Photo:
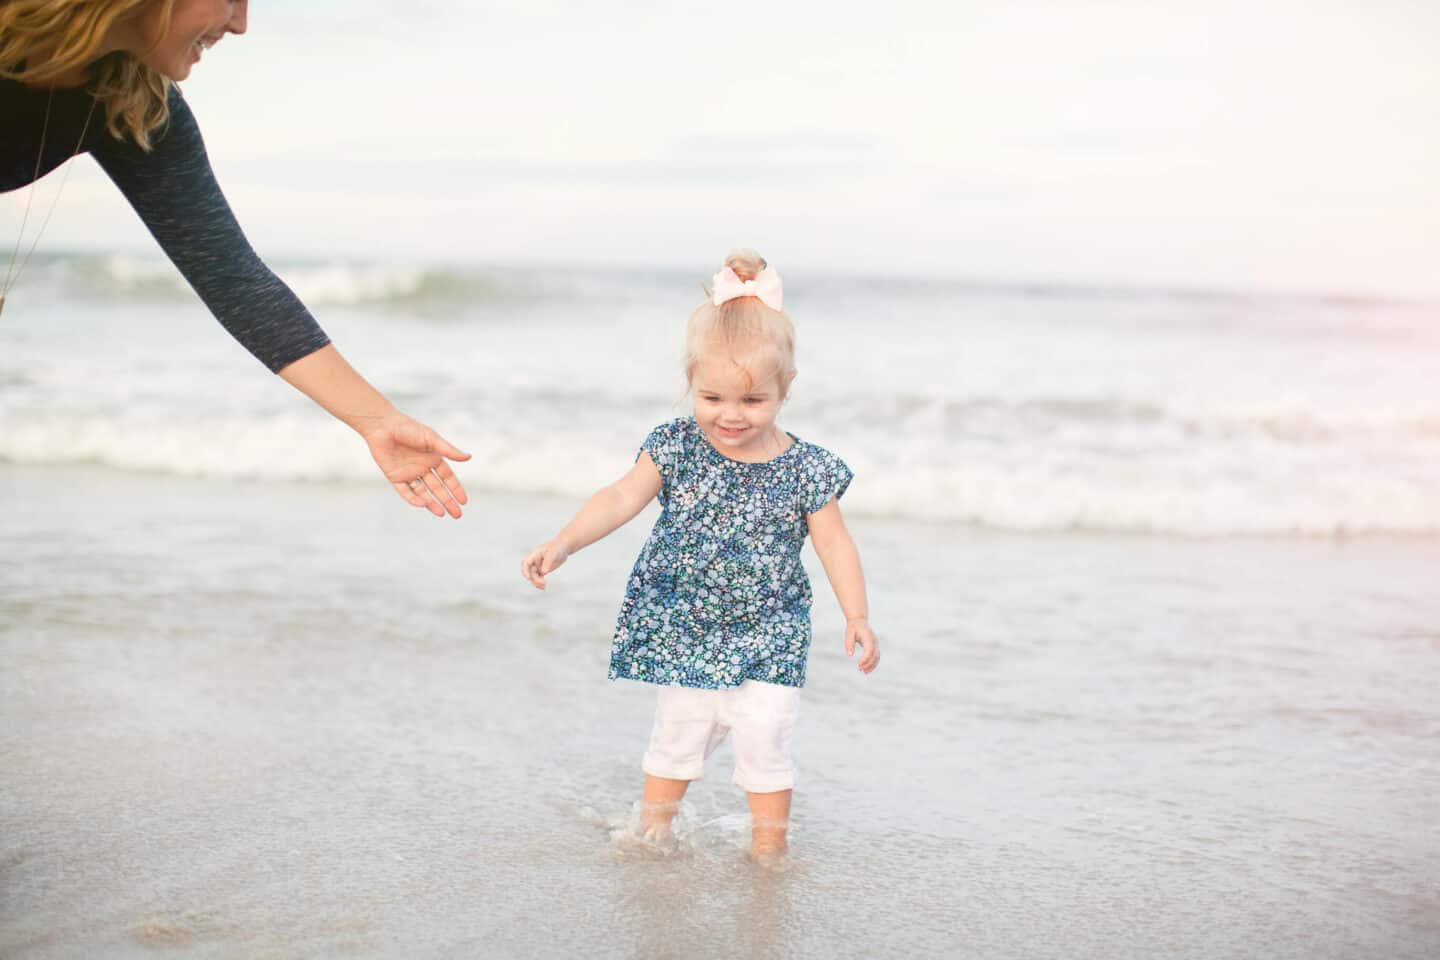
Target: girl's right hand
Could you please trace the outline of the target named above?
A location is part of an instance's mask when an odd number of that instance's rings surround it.
[[[560,540],[551,540],[531,551],[521,563],[521,575],[537,588],[542,590],[546,588],[545,576],[554,571],[568,559],[569,551]]]

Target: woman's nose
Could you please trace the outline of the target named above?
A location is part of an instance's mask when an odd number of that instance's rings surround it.
[[[247,31],[248,11],[248,0],[239,0],[234,5],[231,17],[226,26],[227,31],[236,34],[243,34]]]

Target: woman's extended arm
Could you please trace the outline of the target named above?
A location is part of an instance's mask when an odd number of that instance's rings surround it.
[[[262,363],[363,436],[377,464],[402,498],[439,516],[459,517],[467,495],[444,458],[462,461],[469,458],[424,425],[399,412],[346,362],[298,298],[260,259],[246,239],[214,177],[196,121],[184,99],[172,88],[170,99],[171,119],[149,154],[102,131],[91,139],[92,155],[122,191],[171,260],[227,331]],[[412,488],[409,483],[421,479],[424,487]]]
[[[647,451],[641,454],[636,463],[620,480],[597,491],[555,537],[531,551],[521,562],[521,574],[540,590],[545,588],[545,576],[563,564],[569,555],[601,539],[635,517],[662,489],[662,477]]]

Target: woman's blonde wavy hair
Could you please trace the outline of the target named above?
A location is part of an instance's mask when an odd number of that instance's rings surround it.
[[[129,136],[145,151],[151,149],[151,133],[164,126],[169,118],[167,98],[172,81],[124,51],[95,58],[107,33],[114,25],[143,16],[152,16],[158,24],[168,24],[175,0],[4,0],[0,5],[0,77],[39,85],[80,68],[92,68],[91,92],[104,105],[106,129],[119,140]],[[164,34],[163,27],[153,41],[157,46]]]

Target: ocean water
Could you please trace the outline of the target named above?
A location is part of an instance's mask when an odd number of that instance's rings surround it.
[[[33,265],[0,328],[0,957],[954,957],[1430,958],[1440,952],[1440,445],[1435,312],[1426,305],[787,277],[802,353],[786,427],[841,452],[858,472],[844,506],[863,556],[885,660],[866,678],[840,650],[840,618],[814,560],[816,637],[800,723],[792,858],[778,871],[747,862],[745,809],[724,747],[686,800],[677,848],[657,851],[628,836],[654,692],[603,678],[622,583],[654,510],[568,562],[542,594],[519,579],[519,557],[566,520],[586,492],[625,468],[650,425],[686,410],[675,362],[696,278],[661,274],[282,264],[348,356],[394,398],[477,455],[462,471],[473,497],[463,521],[439,521],[407,508],[373,477],[363,448],[232,345],[160,265],[120,257],[64,257]]]
[[[789,274],[786,302],[798,326],[800,374],[783,423],[840,452],[866,477],[848,505],[858,512],[1013,530],[1334,536],[1369,533],[1440,534],[1440,305],[1172,291],[1086,290]],[[344,352],[399,403],[479,455],[469,482],[485,489],[581,496],[623,468],[652,424],[686,409],[678,366],[684,322],[704,274],[282,263],[281,272],[313,307]],[[345,436],[245,361],[163,261],[75,255],[36,262],[15,294],[0,332],[0,460],[25,464],[93,464],[195,476],[366,479],[371,468]]]

